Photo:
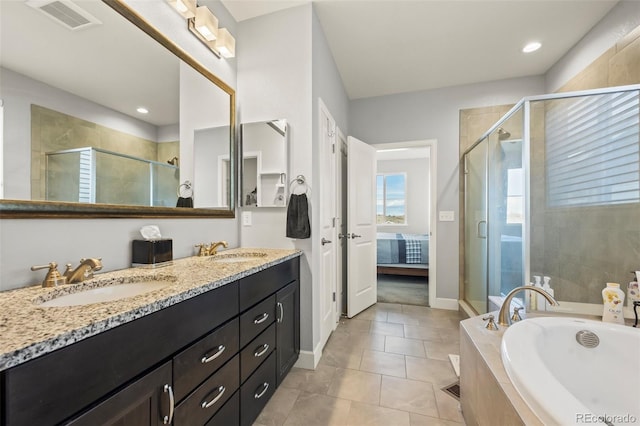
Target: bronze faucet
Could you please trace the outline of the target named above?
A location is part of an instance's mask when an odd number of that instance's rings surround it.
[[[217,254],[217,250],[219,246],[228,247],[227,241],[221,241],[219,242],[212,242],[210,246],[208,246],[205,244],[198,244],[194,246],[198,249],[198,256],[202,257],[203,256],[212,256]]]
[[[532,286],[521,286],[515,288],[508,293],[503,302],[501,308],[499,312],[498,320],[498,324],[504,326],[509,326],[511,323],[511,318],[509,318],[511,301],[516,293],[520,291],[525,291],[530,290],[538,293],[545,297],[545,298],[550,304],[554,306],[558,306],[559,304],[551,295],[542,289],[538,287]]]
[[[92,258],[84,259],[84,258],[80,260],[80,264],[73,271],[71,268],[71,264],[66,264],[66,269],[63,275],[67,279],[67,283],[72,283],[81,282],[87,279],[93,278],[93,273],[102,269],[101,258]]]
[[[218,253],[217,252],[218,247],[222,246],[227,249],[228,245],[226,241],[215,242],[214,244],[213,241],[208,249],[208,253],[211,257],[212,256]]]

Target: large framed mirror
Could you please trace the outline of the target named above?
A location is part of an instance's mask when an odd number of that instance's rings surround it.
[[[121,0],[104,0],[72,3],[81,22],[58,22],[69,15],[46,1],[14,1],[1,3],[0,88],[0,218],[82,217],[234,217],[235,169],[235,91],[161,33]],[[230,159],[221,163],[218,158]]]

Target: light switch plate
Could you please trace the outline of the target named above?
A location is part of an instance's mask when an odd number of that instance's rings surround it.
[[[243,226],[251,226],[252,224],[252,212],[250,211],[244,211],[246,212],[242,212],[242,222]]]
[[[439,214],[439,220],[442,221],[453,221],[455,220],[455,216],[454,211],[440,211]]]

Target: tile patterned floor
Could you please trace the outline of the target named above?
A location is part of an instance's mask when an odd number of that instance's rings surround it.
[[[451,426],[465,424],[459,409],[458,401],[440,389],[458,380],[447,356],[450,353],[459,354],[459,322],[461,318],[457,312],[433,309],[427,307],[385,303],[378,303],[352,319],[343,319],[328,341],[316,371],[293,368],[265,408],[253,426],[305,425],[348,426],[380,425],[385,426]]]

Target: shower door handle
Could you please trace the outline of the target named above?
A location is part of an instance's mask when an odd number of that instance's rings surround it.
[[[477,222],[477,238],[484,239],[488,238],[487,237],[486,232],[486,228],[487,222],[486,220],[482,220]],[[484,223],[485,225],[485,233],[484,236],[481,232],[481,224]]]

